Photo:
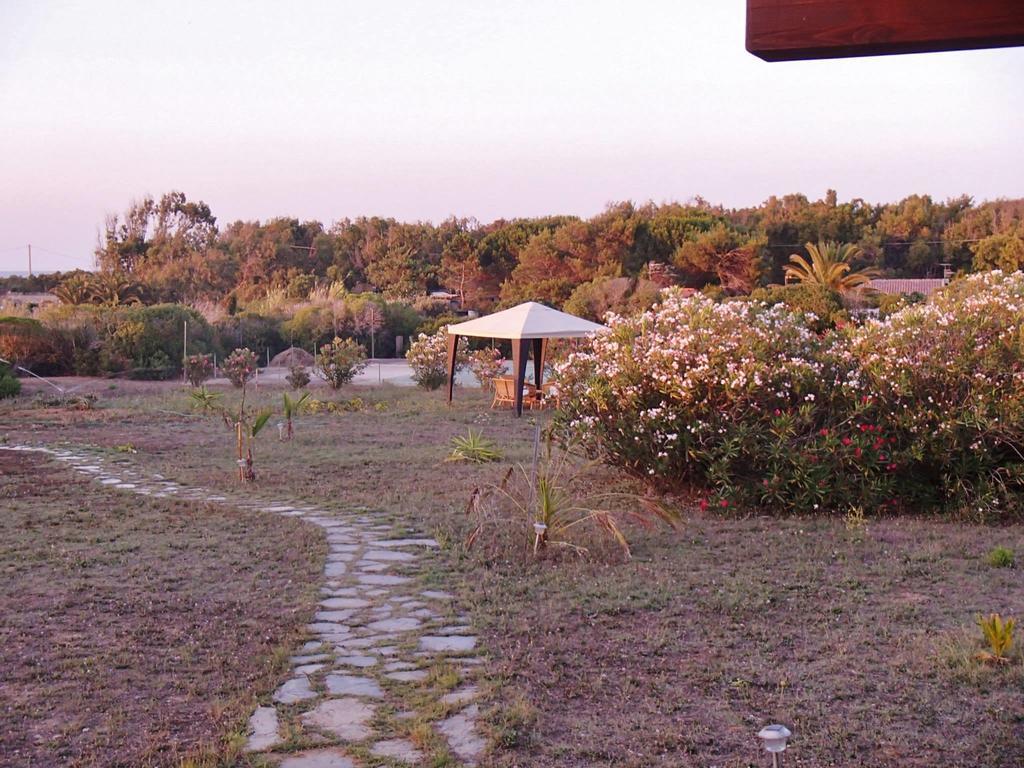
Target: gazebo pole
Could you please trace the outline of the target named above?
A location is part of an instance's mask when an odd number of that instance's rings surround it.
[[[515,411],[517,416],[521,417],[522,413],[523,399],[523,389],[525,382],[526,366],[530,348],[531,339],[512,339],[515,398]]]
[[[534,365],[534,370],[535,384],[538,390],[540,389],[543,379],[544,351],[546,343],[545,339],[537,338],[539,339],[533,339],[532,350]]]
[[[455,373],[455,368],[459,335],[455,334],[448,334],[447,339],[448,387],[448,402],[450,403],[453,398],[453,392]]]

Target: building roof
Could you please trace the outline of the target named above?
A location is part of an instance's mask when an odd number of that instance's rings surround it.
[[[887,294],[903,294],[907,295],[917,293],[928,296],[948,284],[948,280],[941,278],[913,279],[892,279],[884,278],[871,280],[870,287],[875,290]]]
[[[551,308],[535,302],[527,302],[506,310],[465,322],[448,326],[448,334],[453,335],[508,339],[533,339],[582,337],[605,329],[605,326]]]

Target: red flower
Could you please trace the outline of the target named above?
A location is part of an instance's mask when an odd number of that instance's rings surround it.
[[[824,428],[820,430],[820,435],[823,436],[827,437],[829,433],[829,429]]]
[[[702,511],[706,510],[708,507],[708,503],[707,499],[702,498],[699,503],[699,506]]]
[[[888,471],[895,471],[897,468],[897,464],[893,463],[892,463],[887,466]]]
[[[728,508],[729,504],[728,500],[724,499],[723,499],[719,501],[719,506],[723,508]]]
[[[848,437],[844,437],[841,441],[844,446],[848,446],[852,444],[852,440]]]
[[[856,458],[860,458],[862,455],[862,449],[859,447],[857,447],[854,452],[854,454]]]

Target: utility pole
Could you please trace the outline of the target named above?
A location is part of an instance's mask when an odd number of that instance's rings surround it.
[[[28,276],[31,278],[33,275],[32,260],[32,247],[29,243],[27,247],[28,253]]]

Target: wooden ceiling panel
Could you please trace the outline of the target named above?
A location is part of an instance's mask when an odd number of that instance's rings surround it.
[[[747,51],[767,61],[799,60],[987,48],[1024,45],[1024,0],[747,0]]]

